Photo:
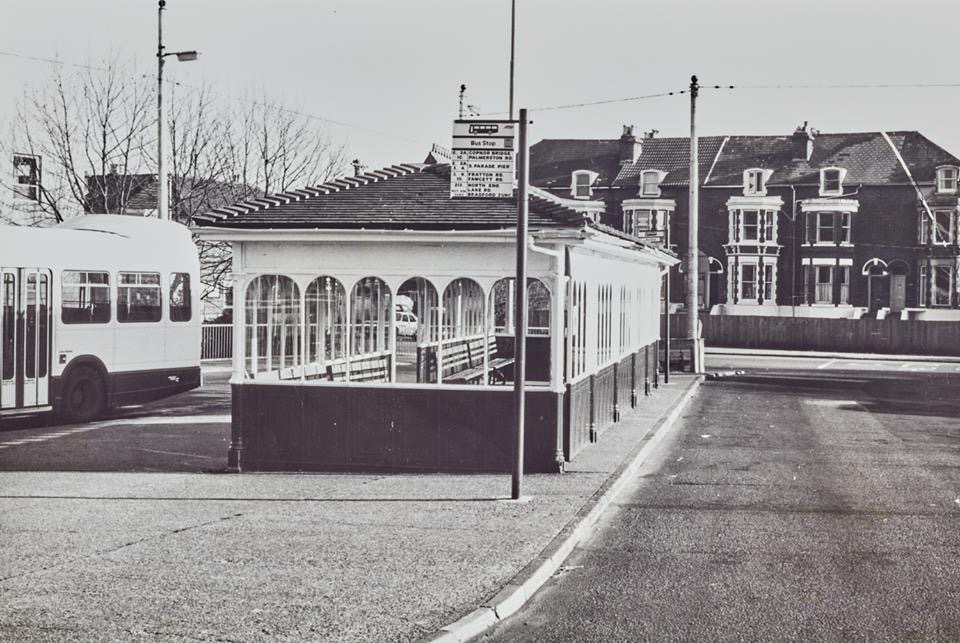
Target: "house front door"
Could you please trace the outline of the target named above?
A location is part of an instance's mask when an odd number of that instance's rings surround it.
[[[890,277],[886,275],[870,275],[868,279],[869,303],[870,313],[875,313],[880,309],[889,306],[891,289]]]
[[[901,275],[895,274],[890,276],[890,312],[895,313],[900,312],[905,306],[906,279],[906,275]]]

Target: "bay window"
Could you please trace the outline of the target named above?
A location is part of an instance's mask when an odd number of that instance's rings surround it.
[[[742,240],[759,240],[759,212],[754,210],[746,210],[742,212],[742,229],[743,231]]]
[[[813,279],[812,290],[812,299],[808,296],[804,298],[807,303],[829,305],[834,304],[834,297],[835,285],[837,286],[838,296],[836,303],[840,305],[849,305],[850,267],[845,265],[841,266],[831,265],[818,265],[812,266],[804,265],[804,283],[809,285],[811,277]]]
[[[950,306],[950,296],[953,286],[954,271],[952,266],[942,265],[933,265],[933,291],[932,306]]]
[[[952,212],[948,210],[946,211],[936,211],[934,214],[935,217],[933,231],[934,232],[933,243],[942,244],[947,244],[953,242]]]
[[[746,264],[742,266],[741,281],[741,299],[757,299],[757,265]]]
[[[659,207],[664,205],[673,206],[669,200],[649,199],[637,199],[623,202],[623,230],[629,234],[660,243],[665,241],[667,228],[672,208]]]
[[[851,242],[851,225],[850,212],[814,212],[807,215],[811,218],[812,242],[830,244],[839,243],[843,244]]]
[[[776,243],[776,212],[771,210],[733,210],[730,214],[734,222],[733,241],[746,241]]]

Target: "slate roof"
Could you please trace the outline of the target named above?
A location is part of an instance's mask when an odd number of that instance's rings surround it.
[[[611,185],[620,169],[619,139],[546,139],[533,144],[530,149],[530,179],[532,184],[546,188],[569,187],[572,172],[578,170],[591,170],[599,175],[594,185]]]
[[[667,173],[660,185],[669,186],[688,185],[690,156],[689,149],[689,138],[643,138],[641,154],[634,164],[623,166],[614,182],[615,186],[639,186],[640,175],[644,170],[651,169],[660,170]],[[699,137],[698,143],[699,169],[701,180],[705,178],[724,141],[724,137],[714,136],[710,137]]]
[[[908,179],[899,161],[880,132],[858,133],[820,133],[815,137],[810,160],[794,160],[793,143],[790,136],[737,136],[700,138],[700,178],[705,186],[741,186],[743,171],[750,168],[761,168],[774,170],[767,183],[784,185],[818,184],[820,168],[836,166],[847,169],[845,184],[881,185],[895,183],[907,183]],[[689,138],[643,138],[643,150],[637,162],[622,169],[614,182],[618,186],[637,186],[642,170],[657,169],[668,173],[660,185],[679,186],[688,184]],[[960,160],[916,131],[887,132],[918,183],[931,183],[935,181],[936,167],[943,164],[960,165]]]
[[[402,164],[356,176],[346,177],[317,186],[245,201],[193,217],[198,226],[239,229],[296,229],[465,230],[511,229],[516,227],[516,206],[514,198],[450,198],[450,165]],[[584,215],[560,203],[557,198],[533,187],[530,194],[529,225],[531,229],[567,227],[578,228],[589,226],[616,236],[636,241],[637,239],[607,226],[595,223]]]
[[[99,214],[156,210],[159,185],[156,174],[113,174],[86,176],[87,198],[91,214]],[[185,218],[190,213],[228,204],[246,195],[256,192],[254,188],[244,185],[206,179],[195,179],[170,175],[171,202],[179,209],[174,214],[176,218]]]
[[[125,203],[126,210],[151,210],[157,208],[157,182],[155,174],[108,174],[87,176],[87,196],[91,213],[114,213],[120,210],[121,203]]]

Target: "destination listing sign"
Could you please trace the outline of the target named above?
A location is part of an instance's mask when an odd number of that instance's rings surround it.
[[[492,198],[513,197],[515,185],[514,135],[516,124],[510,121],[454,121],[451,167],[451,197]]]

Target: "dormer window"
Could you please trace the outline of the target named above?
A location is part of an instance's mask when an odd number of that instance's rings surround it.
[[[937,169],[937,191],[941,193],[956,193],[958,189],[958,168],[955,166],[945,166]]]
[[[830,167],[832,168],[825,168],[821,170],[820,193],[821,196],[837,196],[842,194],[843,186],[843,181],[846,171],[842,168]]]
[[[761,196],[766,196],[766,183],[772,171],[765,170],[760,168],[753,168],[745,171],[743,175],[743,195],[748,196],[754,195]]]
[[[657,170],[646,170],[641,173],[641,186],[640,195],[648,197],[658,197],[661,193],[659,185],[662,178],[661,172]]]
[[[589,199],[593,197],[592,187],[598,176],[596,172],[585,170],[577,170],[572,173],[571,192],[572,197],[576,199]]]

